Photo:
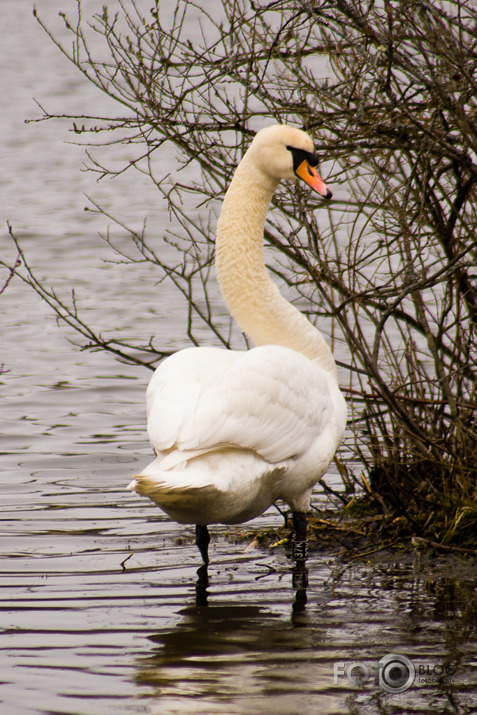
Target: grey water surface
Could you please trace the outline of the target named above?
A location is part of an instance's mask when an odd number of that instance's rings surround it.
[[[2,547],[0,573],[0,713],[7,715],[50,713],[75,715],[208,713],[267,713],[271,714],[477,712],[476,564],[448,557],[434,564],[420,556],[347,560],[320,553],[309,558],[308,589],[293,574],[284,551],[250,548],[230,530],[213,529],[208,587],[203,582],[192,529],[173,524],[152,504],[124,490],[131,476],[151,459],[145,428],[144,390],[150,375],[147,370],[118,363],[111,355],[78,350],[71,330],[57,326],[49,308],[17,279],[0,296],[0,360],[7,372],[0,376],[0,502]],[[12,225],[35,271],[66,298],[74,287],[82,315],[99,330],[146,340],[152,330],[162,347],[183,348],[184,309],[154,284],[153,269],[139,265],[132,276],[124,265],[111,262],[112,252],[98,234],[108,228],[105,217],[85,210],[87,194],[138,228],[147,216],[149,231],[160,236],[170,218],[156,191],[138,174],[97,184],[93,175],[82,172],[83,150],[69,143],[68,122],[25,124],[23,119],[40,115],[33,98],[57,112],[108,111],[109,103],[75,72],[33,20],[29,0],[2,0],[0,5],[1,109],[0,181],[2,214]],[[414,684],[402,693],[387,690],[378,662],[390,654],[406,656],[416,668]],[[39,0],[38,11],[55,24],[59,10],[75,10],[70,0]],[[252,530],[279,526],[281,516],[274,509],[250,524]],[[2,259],[14,261],[16,254],[4,227],[0,238]],[[339,489],[339,476],[331,470],[328,482]],[[102,2],[87,1],[86,7],[100,10]],[[318,489],[314,503],[327,503]]]

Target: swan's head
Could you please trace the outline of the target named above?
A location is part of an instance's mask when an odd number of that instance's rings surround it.
[[[327,199],[331,198],[332,193],[321,178],[315,168],[319,161],[314,151],[313,140],[306,132],[286,125],[277,124],[265,128],[259,131],[254,138],[247,153],[260,170],[277,180],[284,179],[302,179],[316,192]]]

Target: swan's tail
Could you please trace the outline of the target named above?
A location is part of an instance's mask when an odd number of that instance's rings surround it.
[[[150,499],[175,520],[181,523],[210,524],[217,523],[232,524],[247,521],[262,513],[275,501],[275,484],[285,471],[283,465],[270,465],[253,452],[227,449],[199,455],[170,469],[163,469],[167,458],[158,457],[133,479],[127,488]]]
[[[158,469],[158,465],[153,462],[140,474],[135,476],[132,482],[128,485],[127,489],[152,500],[175,520],[181,523],[198,523],[197,518],[198,513],[205,513],[209,511],[207,505],[216,502],[220,491],[212,484],[193,484],[188,480],[177,478],[177,472],[169,472]],[[207,519],[204,523],[213,523]]]

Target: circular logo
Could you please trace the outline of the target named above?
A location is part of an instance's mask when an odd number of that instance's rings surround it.
[[[413,663],[408,657],[398,654],[389,654],[381,658],[378,664],[378,675],[380,687],[387,692],[392,693],[401,693],[407,690],[413,685],[415,678],[415,668]]]

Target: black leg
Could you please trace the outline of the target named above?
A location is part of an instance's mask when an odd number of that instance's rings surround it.
[[[196,544],[198,547],[205,565],[209,564],[208,553],[208,547],[210,540],[210,536],[206,525],[196,525]]]
[[[292,551],[293,559],[298,563],[306,561],[307,555],[307,517],[305,512],[293,512],[293,519],[294,535],[292,543]]]

